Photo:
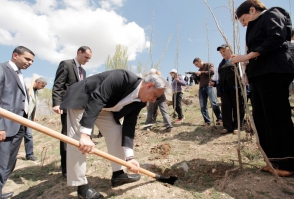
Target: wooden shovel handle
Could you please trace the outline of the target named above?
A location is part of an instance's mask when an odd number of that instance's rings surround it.
[[[79,147],[79,143],[78,141],[71,138],[49,128],[41,125],[11,112],[6,110],[2,108],[0,108],[0,116],[4,117],[8,119],[21,124],[35,130],[50,136],[66,143],[72,145],[76,147]],[[123,160],[104,152],[99,150],[95,148],[94,153],[94,154],[121,165],[122,165],[128,168],[132,167],[132,164],[129,163]],[[156,178],[156,174],[142,168],[140,168],[139,172],[144,174],[153,178]]]

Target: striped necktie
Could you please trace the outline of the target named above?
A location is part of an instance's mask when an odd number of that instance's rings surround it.
[[[83,71],[81,66],[79,66],[78,69],[79,69],[79,73],[80,81],[84,80],[83,79]]]

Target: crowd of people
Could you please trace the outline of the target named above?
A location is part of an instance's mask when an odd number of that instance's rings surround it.
[[[236,83],[235,76],[241,72],[236,69],[236,63],[245,63],[245,72],[242,77],[242,81],[250,90],[250,99],[252,106],[252,112],[261,146],[275,169],[267,165],[261,169],[271,173],[275,172],[280,176],[289,176],[294,174],[294,158],[294,150],[293,146],[294,132],[289,99],[289,86],[294,77],[294,61],[291,52],[294,48],[291,38],[293,36],[292,23],[289,15],[283,8],[275,7],[267,9],[260,0],[246,0],[236,10],[236,18],[243,26],[247,26],[246,35],[246,55],[233,54],[232,49],[226,44],[219,45],[216,49],[220,54],[222,58],[216,72],[212,63],[205,62],[199,57],[193,58],[193,63],[198,70],[189,77],[182,77],[175,68],[170,71],[171,84],[168,79],[162,77],[160,71],[152,68],[147,75],[140,77],[129,71],[120,69],[107,71],[87,77],[83,66],[92,58],[92,50],[87,46],[81,46],[77,51],[76,57],[72,59],[61,61],[57,69],[52,91],[53,109],[60,117],[62,128],[61,133],[79,141],[79,148],[60,142],[61,170],[62,175],[67,179],[67,185],[77,187],[77,196],[82,199],[92,199],[105,198],[102,194],[91,187],[86,176],[86,154],[92,154],[95,146],[92,140],[93,129],[96,125],[105,139],[108,153],[130,163],[132,167],[128,169],[135,174],[125,173],[122,165],[111,163],[112,173],[111,182],[112,188],[128,183],[134,182],[140,179],[138,172],[140,167],[133,150],[136,124],[139,113],[148,103],[146,125],[156,120],[158,106],[161,112],[165,127],[165,132],[171,132],[175,124],[181,124],[185,118],[182,108],[183,87],[191,85],[191,81],[196,77],[199,84],[198,94],[201,113],[203,117],[203,126],[210,126],[212,121],[209,115],[207,104],[209,100],[218,125],[222,125],[221,134],[232,133],[238,134],[238,121],[243,121],[245,113],[245,104],[244,95],[241,91],[242,84]],[[0,78],[1,108],[8,110],[22,117],[36,121],[36,116],[38,91],[46,86],[46,80],[41,77],[36,79],[30,90],[26,88],[21,70],[26,69],[33,63],[35,55],[31,50],[23,46],[18,46],[14,50],[10,61],[0,64]],[[33,152],[33,143],[31,129],[0,116],[0,199],[10,198],[14,192],[2,193],[2,189],[16,164],[16,159],[23,137],[25,137],[26,155],[27,160],[37,160]],[[172,105],[178,117],[173,123],[168,115],[165,92],[172,91]],[[218,96],[221,101],[221,109],[217,101]]]

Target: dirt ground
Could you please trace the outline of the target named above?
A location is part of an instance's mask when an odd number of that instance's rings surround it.
[[[87,173],[89,184],[94,188],[99,191],[107,198],[127,199],[172,198],[204,198],[227,199],[231,198],[248,199],[270,198],[281,199],[294,198],[294,176],[278,180],[271,174],[259,170],[265,163],[255,144],[255,138],[247,135],[243,130],[241,134],[241,154],[243,165],[242,169],[230,174],[226,181],[224,181],[225,171],[238,167],[236,147],[238,142],[237,135],[230,134],[222,135],[218,132],[223,128],[219,126],[202,127],[203,119],[200,113],[198,100],[193,88],[185,92],[185,96],[191,100],[192,104],[183,106],[185,121],[179,125],[175,125],[171,133],[163,133],[164,125],[160,114],[155,124],[147,130],[139,130],[146,118],[146,108],[141,111],[137,129],[134,149],[136,158],[143,168],[155,173],[166,176],[177,176],[178,179],[175,184],[171,185],[157,181],[147,176],[142,175],[140,181],[114,188],[110,185],[111,174],[110,163],[100,157],[92,155],[87,156]],[[34,131],[35,155],[40,159],[36,162],[25,160],[24,145],[21,146],[16,167],[5,185],[3,192],[14,191],[13,199],[70,199],[77,198],[76,188],[67,186],[66,181],[61,175],[59,149],[59,141]],[[44,118],[40,123],[59,132],[60,128],[59,117],[54,115],[48,119]],[[96,148],[107,152],[103,136],[102,138],[93,137]],[[172,120],[176,120],[172,116],[173,110],[169,105],[169,111]],[[95,134],[99,131],[95,128]],[[225,185],[223,190],[222,183]]]

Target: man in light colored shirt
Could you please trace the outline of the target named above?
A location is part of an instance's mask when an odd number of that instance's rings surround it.
[[[22,117],[27,118],[28,114],[28,96],[27,92],[21,72],[21,70],[26,69],[33,63],[34,59],[34,53],[26,47],[22,46],[18,46],[13,51],[11,60],[5,63],[0,64],[0,107],[16,114]],[[2,189],[7,180],[9,175],[14,169],[16,163],[16,159],[21,143],[21,142],[26,130],[26,127],[10,120],[2,117],[0,117],[0,158],[1,156],[0,165],[0,198],[8,198],[13,196],[13,192],[3,194]]]
[[[37,121],[36,117],[36,113],[38,101],[38,90],[40,90],[44,88],[47,84],[47,82],[44,77],[39,77],[33,83],[33,87],[28,91],[29,99],[28,119],[32,120],[33,121]],[[32,130],[31,128],[27,128],[27,130],[24,136],[24,141],[26,156],[26,160],[36,161],[38,159],[34,154],[34,150],[33,139]]]
[[[103,135],[109,152],[112,155],[130,162],[134,166],[128,170],[138,173],[139,163],[134,159],[133,142],[138,114],[148,101],[155,102],[156,99],[163,94],[166,88],[170,86],[166,80],[156,74],[151,74],[146,76],[142,79],[133,73],[125,70],[113,70],[90,76],[84,81],[73,84],[68,89],[59,108],[68,110],[68,136],[79,141],[80,145],[79,148],[67,145],[67,161],[67,184],[70,186],[77,186],[77,192],[79,197],[83,199],[88,198],[104,198],[101,194],[89,186],[86,176],[86,158],[85,153],[92,153],[94,149],[94,144],[90,138],[92,128],[96,125]],[[112,162],[111,164],[113,173],[111,183],[113,187],[119,186],[128,183],[137,181],[141,178],[139,174],[128,174],[123,172],[123,166]],[[123,116],[124,118],[122,126],[119,121]]]

